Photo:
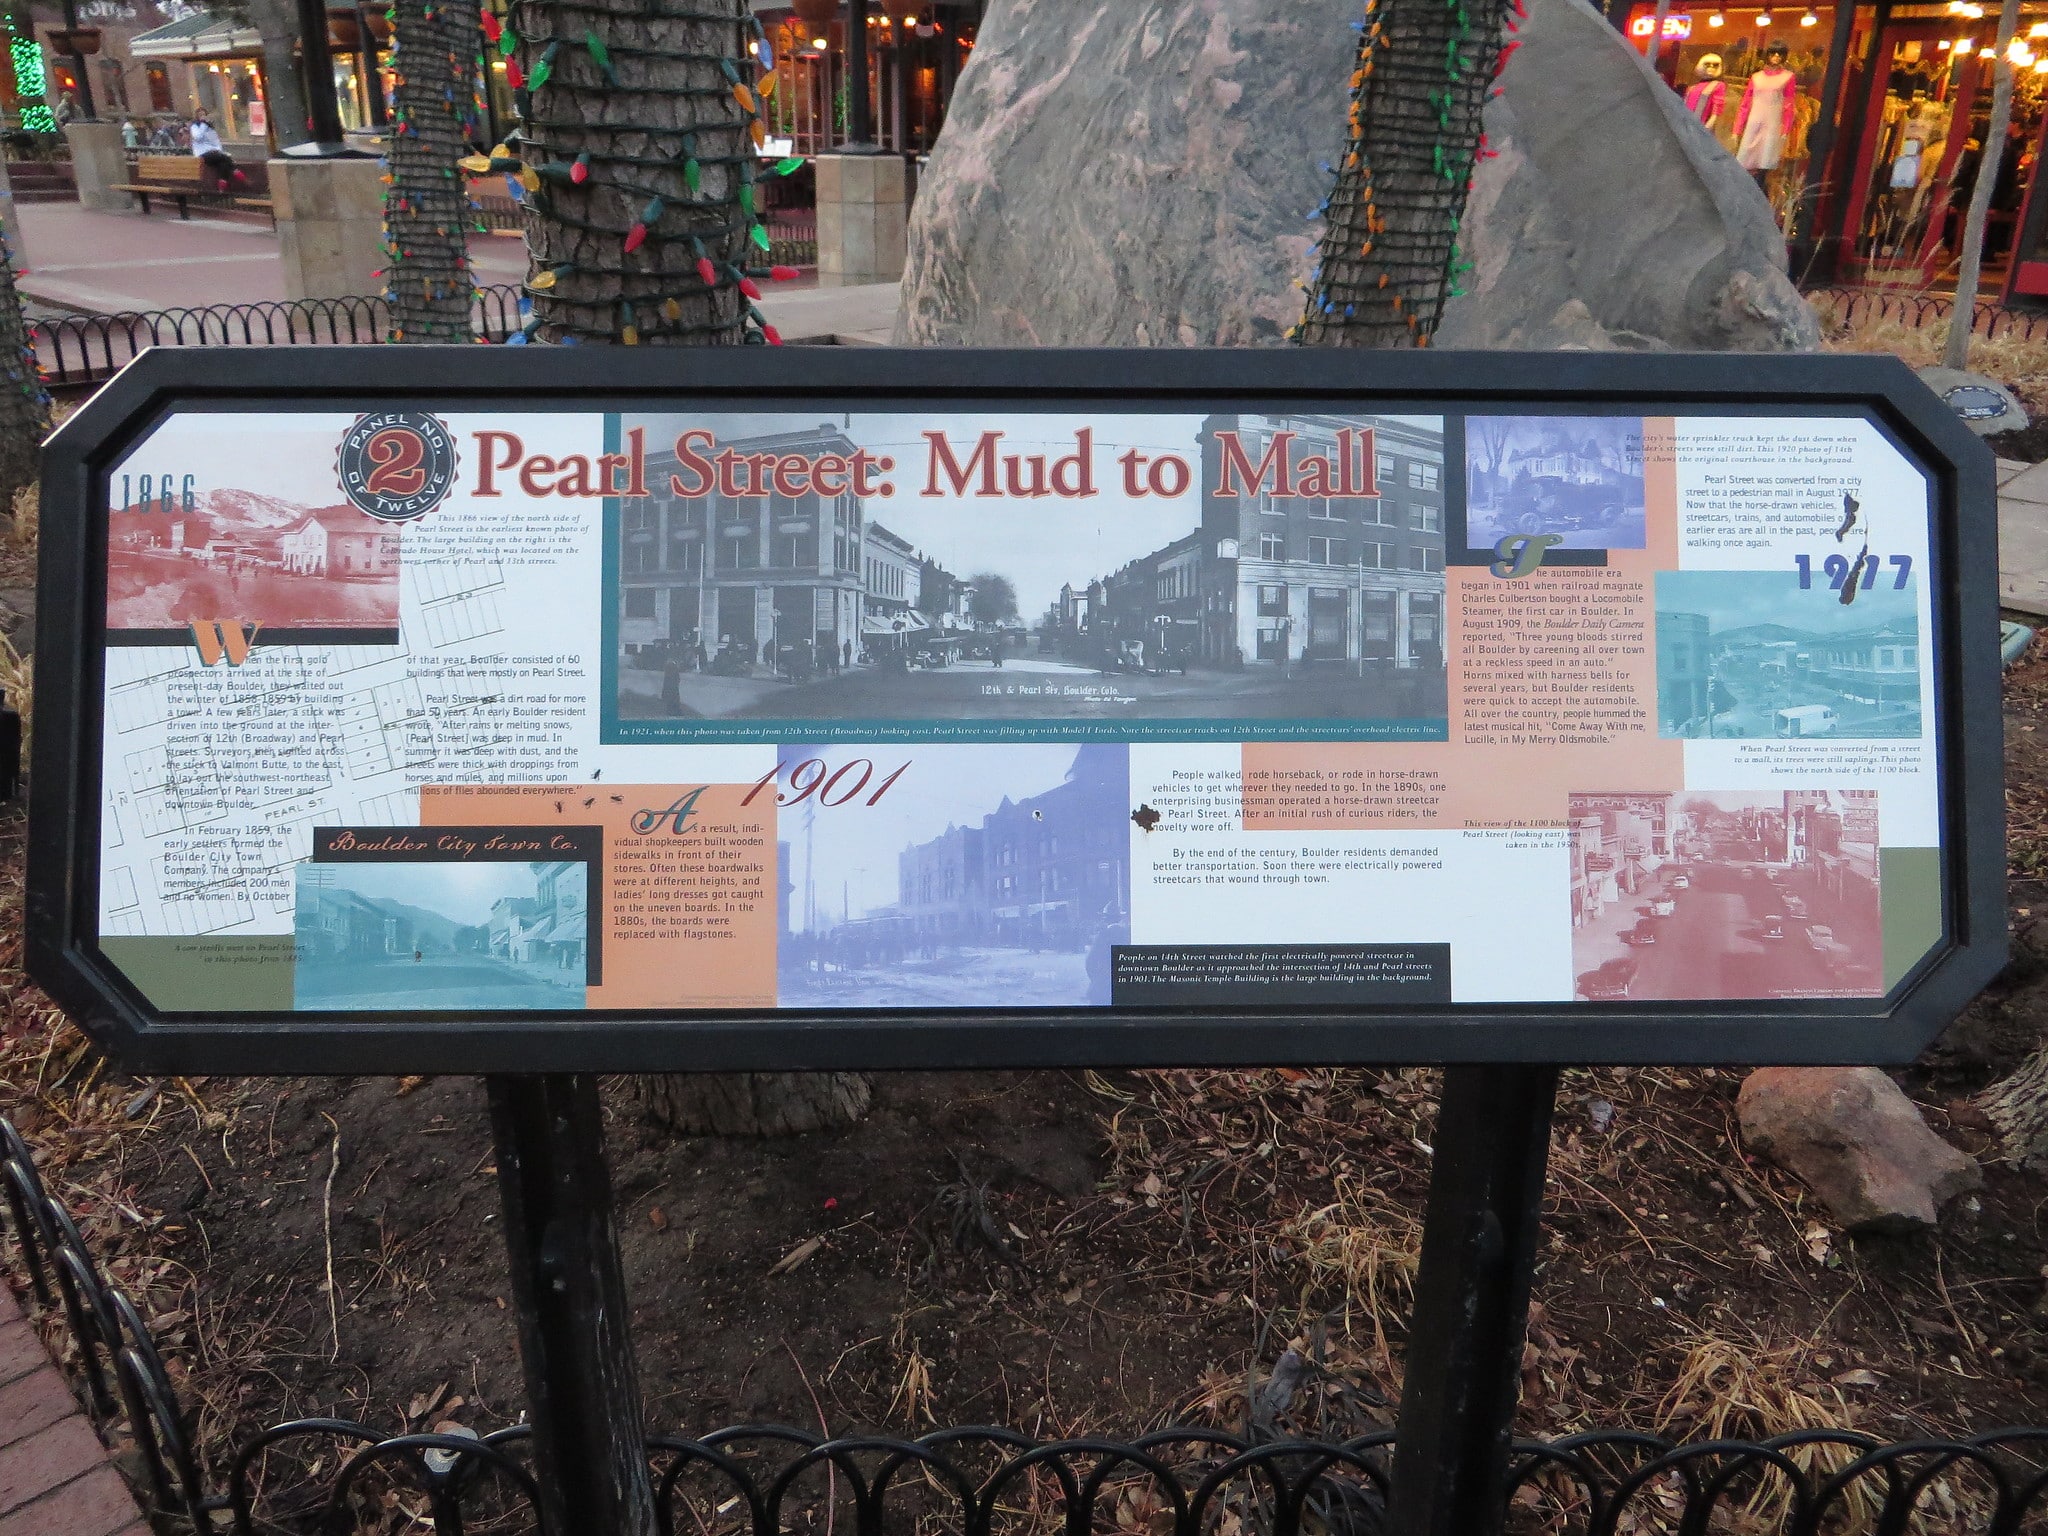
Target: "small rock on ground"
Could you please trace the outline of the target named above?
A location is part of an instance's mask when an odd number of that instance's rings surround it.
[[[1937,1136],[1890,1077],[1876,1068],[1850,1068],[1766,1068],[1751,1073],[1739,1091],[1738,1114],[1744,1145],[1804,1181],[1847,1231],[1900,1233],[1932,1229],[1945,1202],[1984,1183],[1976,1161]]]

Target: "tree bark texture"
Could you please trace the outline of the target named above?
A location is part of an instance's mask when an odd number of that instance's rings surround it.
[[[475,288],[466,245],[472,217],[462,161],[479,119],[474,83],[482,34],[473,0],[394,0],[391,61],[395,77],[393,118],[390,125],[385,203],[386,291],[392,342],[469,342],[473,336],[471,314]]]
[[[728,345],[748,339],[750,303],[739,287],[752,261],[766,262],[766,236],[753,212],[759,101],[747,0],[514,0],[508,25],[520,126],[511,146],[526,182],[534,312],[528,338],[670,345]]]
[[[871,1092],[868,1076],[858,1073],[826,1072],[822,1073],[738,1073],[644,1076],[628,1079],[629,1091],[647,1117],[676,1133],[696,1135],[784,1136],[845,1126],[857,1121],[869,1107]]]
[[[13,264],[16,258],[4,234],[0,234],[0,369],[4,369],[5,381],[0,386],[0,513],[12,507],[17,492],[37,482],[40,446],[50,427],[50,398],[43,386],[22,307]]]
[[[1959,254],[1960,263],[1955,300],[1943,360],[1945,366],[1958,370],[1966,368],[1969,343],[1974,327],[1974,310],[1980,280],[1984,238],[1990,203],[2004,157],[2003,150],[2010,123],[2015,68],[2006,55],[2017,33],[2020,14],[2019,0],[2004,0],[1992,60],[1994,80],[1991,110],[1978,161],[1978,169],[1966,215]]]
[[[2000,1133],[2004,1155],[2026,1166],[2048,1165],[2048,1047],[2040,1048],[2023,1061],[2013,1072],[1986,1088],[1977,1100],[1980,1107]]]
[[[259,35],[263,64],[265,98],[271,131],[279,148],[307,142],[310,136],[307,128],[308,110],[295,45],[298,24],[296,8],[287,0],[247,0],[243,10]]]
[[[1517,45],[1501,41],[1527,11],[1520,0],[1367,0],[1351,85],[1351,103],[1324,220],[1317,267],[1296,338],[1308,344],[1389,348],[1427,345],[1456,286],[1459,228],[1476,167],[1485,150],[1481,116],[1496,75]]]

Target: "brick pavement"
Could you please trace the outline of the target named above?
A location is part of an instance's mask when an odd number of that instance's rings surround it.
[[[48,1357],[34,1331],[11,1294],[0,1285],[0,1536],[150,1536],[150,1529],[128,1487],[79,1408],[66,1381]]]
[[[19,281],[25,297],[50,309],[90,313],[150,311],[282,300],[285,292],[276,236],[267,226],[200,218],[191,219],[86,210],[73,203],[23,204],[19,211],[27,275]],[[796,342],[829,335],[867,344],[887,343],[898,303],[895,284],[825,290],[802,282],[772,286],[760,307],[785,338]],[[517,234],[476,234],[469,249],[480,284],[521,284],[527,273],[526,245]]]

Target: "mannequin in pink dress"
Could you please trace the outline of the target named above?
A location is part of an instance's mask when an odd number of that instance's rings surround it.
[[[1695,80],[1685,93],[1685,102],[1689,111],[1711,130],[1720,118],[1725,105],[1726,85],[1722,78],[1723,62],[1719,54],[1709,53],[1700,57],[1695,66]]]
[[[1797,76],[1783,64],[1788,51],[1783,43],[1772,43],[1765,51],[1765,63],[1750,76],[1739,104],[1736,125],[1738,162],[1762,184],[1766,173],[1778,167],[1791,136],[1795,120]]]

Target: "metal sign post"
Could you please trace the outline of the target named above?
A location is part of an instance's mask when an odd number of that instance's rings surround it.
[[[592,1073],[1206,1065],[1447,1065],[1393,1480],[1400,1536],[1497,1531],[1558,1064],[1861,1063],[1910,1060],[1999,971],[2005,952],[1994,469],[1984,445],[1892,359],[1183,352],[408,349],[402,387],[375,347],[145,353],[55,434],[45,459],[27,935],[29,973],[125,1068],[149,1073],[486,1073],[549,1528],[647,1536],[655,1521]]]
[[[543,1528],[550,1532],[592,1531],[609,1536],[655,1536],[658,1527],[646,1453],[641,1403],[595,1077],[558,1074],[537,1077],[491,1076],[486,1079],[520,1349],[534,1434],[537,1480],[543,1496]]]
[[[1555,1066],[1448,1067],[1444,1076],[1393,1463],[1393,1530],[1397,1536],[1488,1536],[1502,1529],[1513,1415],[1519,1399],[1522,1349],[1541,1223],[1542,1196],[1558,1070]]]

